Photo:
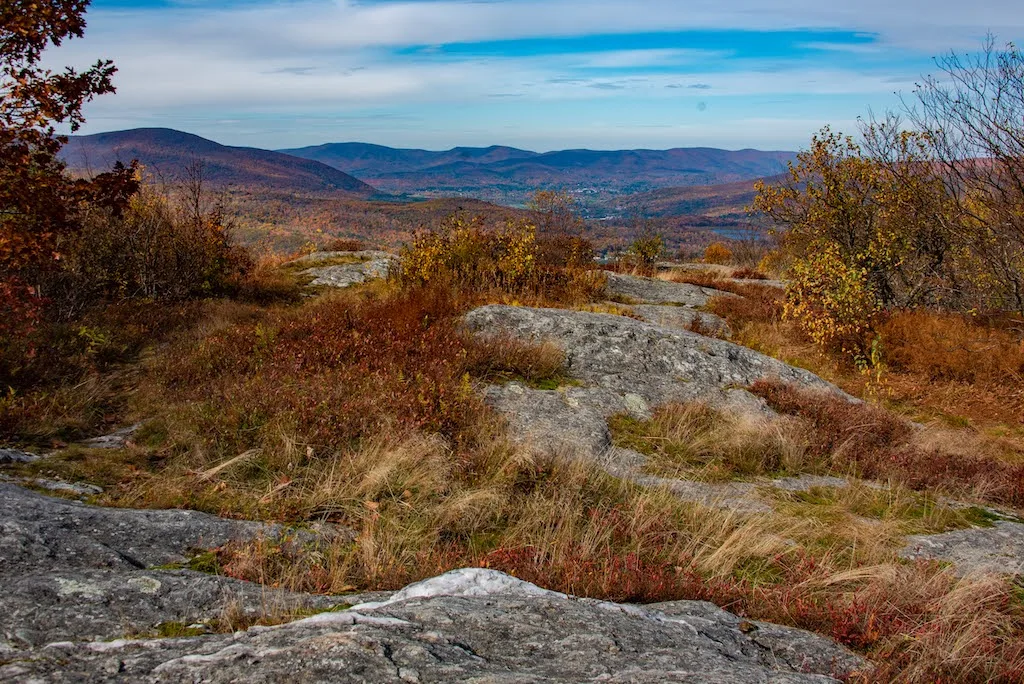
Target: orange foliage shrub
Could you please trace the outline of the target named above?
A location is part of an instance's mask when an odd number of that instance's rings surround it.
[[[980,325],[964,316],[923,311],[901,311],[893,314],[877,327],[882,338],[883,356],[886,363],[895,369],[925,375],[934,380],[951,380],[972,383],[985,383],[1019,385],[1024,377],[1024,341],[1005,331]]]
[[[727,264],[732,263],[734,256],[731,249],[721,242],[713,242],[706,247],[703,257],[703,262],[711,264]]]
[[[392,431],[419,430],[442,434],[456,442],[482,422],[485,409],[470,381],[471,375],[493,378],[507,373],[534,380],[561,367],[559,360],[535,362],[530,346],[475,338],[459,324],[462,309],[451,293],[441,288],[416,287],[380,299],[364,300],[356,295],[319,300],[301,308],[275,312],[256,321],[235,326],[168,356],[160,374],[169,397],[201,407],[189,419],[198,431],[214,435],[217,448],[233,455],[259,445],[262,439],[272,439],[286,420],[288,432],[301,441],[325,449],[338,449],[358,439]]]

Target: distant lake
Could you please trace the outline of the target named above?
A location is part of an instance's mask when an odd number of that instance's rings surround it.
[[[744,228],[724,228],[711,228],[711,231],[717,235],[731,240],[744,241],[753,239],[757,241],[763,241],[766,237],[761,231],[754,231]]]

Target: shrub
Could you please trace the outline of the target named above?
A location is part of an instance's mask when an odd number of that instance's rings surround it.
[[[931,380],[949,380],[970,383],[988,383],[1018,386],[1024,378],[1024,342],[1008,332],[984,325],[961,315],[926,311],[898,311],[887,317],[877,328],[882,341],[883,362],[894,369],[926,375]]]
[[[733,253],[723,242],[713,242],[706,247],[703,256],[703,262],[710,264],[719,264],[723,265],[732,263],[734,258]]]
[[[818,249],[794,264],[789,273],[784,315],[797,321],[809,338],[824,347],[839,350],[855,358],[863,358],[870,343],[870,331],[881,306],[869,284],[864,269],[850,266],[841,256],[833,243],[821,243]]]
[[[972,457],[916,447],[910,441],[913,430],[910,424],[880,408],[866,404],[854,404],[834,395],[804,390],[783,383],[760,381],[750,390],[766,400],[770,407],[782,414],[798,417],[808,423],[811,453],[831,460],[833,469],[841,473],[851,471],[860,477],[879,480],[892,479],[916,490],[935,489],[955,494],[977,496],[998,503],[1019,507],[1024,505],[1024,465],[1014,464],[988,457]]]
[[[657,262],[665,252],[664,238],[659,234],[646,231],[634,239],[627,249],[627,257],[629,265],[634,269],[646,275],[653,274]]]
[[[538,238],[534,225],[520,221],[509,221],[500,228],[488,227],[481,216],[468,221],[456,215],[445,220],[438,229],[420,234],[402,253],[402,264],[399,279],[407,288],[427,285],[448,287],[463,295],[480,299],[489,294],[528,298],[537,303],[584,303],[603,295],[604,277],[594,270],[590,243],[577,236],[561,235]]]
[[[488,228],[481,217],[469,220],[453,215],[444,221],[439,229],[419,234],[402,254],[402,280],[413,284],[446,283],[454,287],[470,289],[496,289],[512,292],[522,289],[533,273],[536,255],[536,228],[524,222],[510,222],[500,229]]]

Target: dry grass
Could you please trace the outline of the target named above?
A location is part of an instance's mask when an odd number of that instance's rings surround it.
[[[907,422],[881,408],[867,404],[854,404],[834,395],[804,390],[779,383],[761,381],[751,387],[754,393],[764,398],[773,409],[785,415],[797,417],[808,424],[809,445],[811,453],[830,460],[833,472],[850,472],[868,479],[895,480],[915,490],[935,490],[1024,509],[1024,464],[1011,464],[999,459],[982,456],[969,457],[939,448],[926,449],[913,442],[914,428]]]
[[[620,601],[709,600],[745,616],[809,628],[868,654],[878,666],[870,681],[1020,682],[1024,668],[1022,603],[1009,581],[986,578],[959,579],[934,563],[905,564],[896,557],[903,534],[985,522],[969,510],[957,512],[935,506],[934,490],[963,493],[989,500],[1019,503],[1024,476],[994,455],[969,458],[970,444],[945,450],[881,409],[831,402],[765,385],[758,389],[788,420],[766,423],[722,416],[700,406],[665,406],[646,424],[626,424],[619,432],[663,474],[719,478],[782,472],[858,472],[893,482],[886,492],[862,487],[777,498],[778,513],[748,516],[683,503],[667,492],[625,483],[580,462],[538,457],[507,441],[503,426],[481,401],[476,383],[516,379],[537,384],[561,382],[561,351],[549,346],[470,338],[458,324],[460,312],[485,299],[567,302],[543,292],[454,293],[442,287],[406,289],[381,283],[287,307],[262,307],[229,302],[204,304],[203,314],[150,357],[132,381],[132,416],[149,419],[130,447],[117,453],[71,450],[61,457],[25,467],[28,474],[46,472],[105,485],[104,503],[129,506],[193,508],[227,515],[352,531],[312,542],[300,532],[287,539],[227,546],[216,553],[220,572],[266,584],[319,593],[392,588],[457,567],[490,566],[552,589]],[[806,353],[778,318],[778,291],[730,283],[747,297],[714,300],[740,337],[763,335],[762,343],[801,358]],[[221,621],[231,629],[254,619],[228,610]]]
[[[993,442],[1012,460],[1020,460],[1024,452],[1024,383],[1020,382],[1024,347],[1016,333],[956,316],[921,311],[896,313],[880,325],[882,366],[863,373],[847,360],[821,349],[807,338],[793,322],[782,319],[783,291],[753,285],[742,290],[730,289],[744,298],[714,297],[705,308],[727,320],[733,332],[732,341],[809,370],[837,384],[854,395],[884,403],[889,408],[918,421],[939,421],[951,427],[974,428],[977,449],[988,450]],[[687,282],[728,289],[732,286],[716,279],[682,276]]]
[[[962,316],[921,311],[896,312],[883,323],[878,331],[882,338],[886,363],[898,370],[926,375],[932,381],[948,380],[974,384],[992,384],[1019,387],[1024,379],[1024,340],[1005,331],[981,325]]]
[[[754,475],[796,473],[815,470],[799,427],[777,420],[719,411],[702,404],[669,404],[657,407],[651,420],[641,421],[626,415],[615,416],[608,420],[616,446],[634,449],[648,456],[646,469],[653,474],[672,478],[716,481]]]
[[[221,550],[222,569],[231,575],[304,590],[390,589],[455,567],[488,566],[559,591],[621,601],[710,600],[742,615],[811,629],[869,653],[879,666],[869,681],[1013,681],[1024,661],[1020,646],[1024,631],[1021,608],[1008,581],[985,578],[961,580],[934,564],[903,565],[895,560],[901,531],[941,529],[970,522],[939,511],[928,500],[901,489],[885,495],[865,488],[809,495],[791,502],[781,515],[751,518],[683,504],[664,492],[631,486],[578,463],[536,459],[495,440],[476,462],[474,479],[459,478],[456,456],[434,438],[411,435],[405,440],[367,444],[365,453],[340,454],[309,492],[321,516],[346,521],[360,531],[354,543],[343,539],[314,549],[297,543],[239,545]]]
[[[735,269],[730,276],[735,279],[760,280],[765,280],[770,279],[768,275],[757,269],[747,266],[746,266]]]

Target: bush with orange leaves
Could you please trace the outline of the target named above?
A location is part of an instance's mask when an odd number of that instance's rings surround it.
[[[930,379],[989,385],[994,384],[1019,387],[1024,378],[1024,341],[1010,332],[985,325],[964,315],[919,311],[900,311],[891,315],[878,325],[886,364],[895,369],[924,375]]]
[[[732,263],[734,258],[733,252],[723,242],[713,242],[706,247],[703,257],[703,263],[724,265]]]
[[[482,217],[467,219],[456,214],[444,220],[438,228],[421,233],[403,252],[399,279],[406,285],[445,284],[466,295],[479,296],[490,292],[528,298],[538,302],[585,302],[596,298],[603,292],[604,278],[593,269],[592,248],[583,238],[570,235],[538,237],[536,227],[529,222],[512,220],[499,227],[488,225]]]

